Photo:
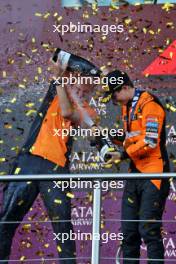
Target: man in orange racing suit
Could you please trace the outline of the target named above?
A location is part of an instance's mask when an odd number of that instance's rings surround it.
[[[56,174],[69,173],[69,157],[71,150],[71,146],[72,142],[71,137],[59,135],[55,132],[64,129],[69,129],[72,124],[80,124],[82,113],[73,107],[73,101],[71,100],[67,89],[61,85],[56,85],[52,82],[41,106],[38,111],[29,133],[27,140],[14,163],[10,174]],[[13,181],[6,184],[3,190],[3,203],[2,210],[0,214],[0,259],[6,263],[9,258],[12,242],[16,229],[19,225],[25,215],[29,210],[39,193],[40,193],[48,212],[49,217],[52,221],[53,230],[55,234],[64,233],[69,234],[73,228],[71,222],[71,203],[69,189],[64,191],[59,188],[55,188],[54,181],[43,181],[40,180],[36,181],[17,182]],[[75,255],[76,252],[75,241],[69,239],[62,243],[62,240],[56,240],[60,263],[67,264],[76,264]],[[58,64],[53,62],[53,73],[57,73],[56,78],[60,76]],[[15,222],[10,224],[4,223],[9,221]]]
[[[126,73],[117,70],[108,74],[108,84],[109,90],[105,93],[103,101],[105,102],[112,99],[113,105],[122,104],[122,116],[124,127],[125,137],[123,143],[124,150],[122,153],[116,152],[108,153],[113,157],[107,162],[110,163],[128,158],[131,160],[129,172],[152,173],[156,173],[169,172],[169,162],[167,152],[165,145],[165,112],[163,107],[157,98],[148,92],[140,90],[134,87],[130,79]],[[164,263],[164,250],[161,232],[162,225],[161,221],[166,199],[169,192],[169,180],[165,179],[154,179],[150,180],[141,179],[127,180],[124,191],[122,203],[122,230],[124,237],[122,248],[124,261],[124,264],[139,264],[141,239],[143,239],[147,247],[148,259],[148,263],[153,264],[160,263]],[[118,78],[119,76],[123,77],[123,84],[118,86],[110,81],[112,77]],[[147,220],[158,220],[151,222],[147,222]],[[114,143],[119,143],[114,140]],[[133,220],[140,220],[139,222]]]

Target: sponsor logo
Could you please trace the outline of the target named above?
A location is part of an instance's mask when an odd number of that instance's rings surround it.
[[[174,125],[172,125],[169,129],[167,137],[166,144],[167,145],[171,144],[172,145],[176,144],[176,129]]]
[[[93,221],[92,219],[93,215],[92,207],[78,206],[74,208],[73,208],[71,213],[72,219],[71,221],[73,225],[78,226],[87,226],[85,225],[89,226],[92,225]]]

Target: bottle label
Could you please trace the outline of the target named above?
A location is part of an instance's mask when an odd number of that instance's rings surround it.
[[[64,51],[60,51],[58,55],[58,60],[61,66],[62,70],[66,70],[66,69],[68,65],[68,64],[71,54]]]

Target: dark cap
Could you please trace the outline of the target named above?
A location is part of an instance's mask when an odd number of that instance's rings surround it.
[[[112,94],[116,91],[120,91],[124,85],[128,85],[129,86],[134,87],[133,84],[128,75],[126,72],[118,71],[120,70],[116,70],[112,72],[111,72],[106,75],[107,81],[107,86],[108,90],[104,93],[102,101],[104,102],[108,102],[111,98]]]

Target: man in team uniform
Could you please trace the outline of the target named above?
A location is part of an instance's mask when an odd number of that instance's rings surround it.
[[[106,92],[103,99],[105,103],[111,99],[115,106],[120,103],[122,106],[122,118],[124,127],[125,137],[123,144],[124,151],[122,153],[118,152],[112,152],[108,153],[113,157],[106,163],[111,163],[126,159],[130,159],[130,167],[129,172],[148,173],[156,173],[169,172],[169,162],[166,148],[165,121],[165,112],[163,107],[159,100],[153,95],[147,92],[134,87],[130,79],[126,73],[117,70],[108,74],[109,80],[114,77],[117,78],[122,75],[124,84],[120,85],[113,84],[109,81],[109,91]],[[149,180],[139,179],[135,180],[127,180],[123,195],[122,206],[122,221],[122,230],[124,237],[122,248],[123,252],[124,264],[139,264],[140,252],[141,238],[147,246],[148,260],[149,264],[164,263],[164,250],[161,232],[162,225],[161,221],[166,199],[169,192],[169,181],[166,179],[155,179]],[[143,220],[139,222],[129,220]],[[153,220],[151,223],[146,220]],[[115,139],[113,143],[118,143]],[[153,261],[149,259],[154,259]]]
[[[10,174],[24,174],[28,175],[39,174],[65,174],[69,173],[69,156],[71,151],[72,139],[67,136],[60,136],[54,135],[56,130],[69,129],[71,125],[79,124],[83,121],[80,110],[76,109],[67,89],[61,85],[54,85],[54,80],[50,86],[42,104],[38,111],[29,133],[27,140],[20,152],[11,169]],[[46,207],[50,220],[53,220],[52,224],[54,233],[65,233],[69,234],[73,228],[71,222],[71,202],[69,189],[63,191],[58,188],[54,188],[54,181],[35,181],[15,182],[13,181],[6,184],[3,190],[3,207],[0,216],[0,260],[8,260],[9,258],[13,238],[16,230],[25,215],[29,210],[39,193],[40,193]],[[76,253],[75,241],[67,239],[63,244],[58,239],[56,240],[60,263],[67,264],[76,264]],[[58,63],[52,62],[53,73],[56,73],[55,79],[60,75]],[[8,221],[15,222],[7,225]],[[68,77],[68,72],[65,73]]]

